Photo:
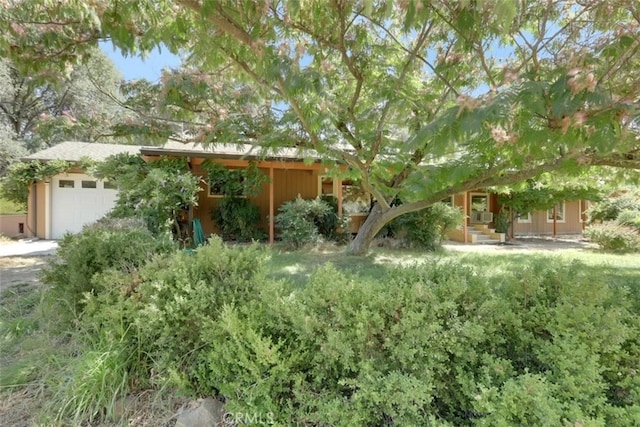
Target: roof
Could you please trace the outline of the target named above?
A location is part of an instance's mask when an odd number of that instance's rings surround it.
[[[300,161],[307,159],[313,159],[320,161],[321,157],[318,153],[312,150],[306,150],[294,148],[262,148],[247,144],[217,144],[206,147],[200,144],[192,143],[183,143],[175,141],[169,141],[164,145],[159,147],[145,146],[140,149],[141,154],[146,155],[185,156],[228,159],[263,160]]]
[[[134,145],[109,144],[72,141],[66,141],[44,150],[39,151],[22,158],[22,160],[39,160],[43,161],[54,160],[63,160],[72,162],[76,162],[80,161],[84,158],[89,158],[98,161],[103,161],[108,157],[116,154],[127,153],[136,155],[140,153],[141,146]]]

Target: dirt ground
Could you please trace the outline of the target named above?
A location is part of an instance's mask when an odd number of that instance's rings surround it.
[[[38,276],[43,267],[47,265],[48,261],[53,255],[45,255],[43,256],[24,256],[0,257],[0,292],[14,285],[21,284],[38,284]]]

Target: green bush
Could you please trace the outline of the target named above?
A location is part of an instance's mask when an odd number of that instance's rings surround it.
[[[138,376],[152,373],[155,382],[180,386],[197,395],[222,395],[228,412],[272,414],[275,422],[284,425],[591,425],[636,426],[640,420],[640,377],[636,372],[640,349],[640,320],[629,293],[588,275],[579,263],[568,266],[548,260],[536,260],[496,280],[475,269],[447,261],[390,270],[384,277],[369,278],[341,273],[329,265],[315,272],[302,289],[266,278],[267,250],[254,245],[247,248],[227,247],[217,238],[193,253],[176,253],[160,257],[133,273],[109,269],[93,280],[112,285],[104,293],[89,295],[82,322],[97,336],[114,336],[99,347],[110,351],[105,361],[117,363],[113,381],[121,382],[125,371],[130,381],[140,383]],[[98,390],[122,390],[115,385]],[[90,376],[86,387],[94,387]]]
[[[589,240],[597,244],[605,250],[620,252],[636,252],[640,251],[640,234],[637,229],[626,225],[622,225],[615,221],[607,221],[600,224],[591,225],[585,229],[584,234]]]
[[[94,276],[109,269],[115,269],[123,271],[133,271],[148,262],[154,255],[173,251],[175,247],[167,237],[153,235],[140,219],[105,219],[91,225],[85,226],[80,234],[66,234],[60,242],[56,258],[43,273],[43,282],[52,285],[52,290],[59,299],[65,303],[65,307],[73,313],[82,308],[85,293],[99,293],[104,290],[104,285],[94,280]]]
[[[594,204],[586,211],[588,218],[588,223],[591,224],[599,222],[610,221],[615,221],[623,211],[631,211],[640,212],[640,193],[637,191],[630,191],[614,196],[606,198],[599,202]]]
[[[337,425],[559,425],[636,425],[640,415],[638,400],[640,381],[632,366],[640,355],[638,317],[630,311],[626,294],[581,273],[579,264],[567,269],[549,262],[527,266],[493,287],[475,270],[445,263],[394,270],[381,281],[368,281],[343,275],[330,266],[313,274],[306,288],[295,293],[274,283],[265,282],[256,298],[243,304],[225,305],[216,320],[202,324],[200,335],[205,342],[200,354],[202,373],[198,383],[225,396],[229,412],[272,412],[276,420],[284,424]]]
[[[346,234],[338,232],[342,229],[346,229],[348,222],[347,217],[340,220],[337,210],[337,201],[330,202],[319,198],[308,200],[298,197],[294,200],[284,203],[279,209],[274,221],[279,231],[279,236],[284,243],[293,248],[298,248],[308,244],[316,244],[324,240],[337,240]]]
[[[264,232],[260,227],[260,212],[258,206],[250,202],[247,198],[231,197],[223,197],[218,202],[218,206],[211,211],[211,217],[219,228],[222,236],[226,240],[249,241],[264,238]]]
[[[208,348],[209,334],[215,334],[216,323],[224,311],[233,306],[243,306],[255,298],[265,281],[267,254],[265,249],[257,245],[246,247],[227,247],[220,238],[214,237],[205,245],[193,253],[179,253],[155,259],[141,270],[135,296],[137,300],[135,314],[139,337],[144,337],[143,347],[156,363],[159,372],[168,373],[174,372],[179,377],[186,377],[194,390],[211,394],[219,385],[206,378],[202,373],[205,369],[200,355]],[[226,345],[220,342],[215,345]]]
[[[625,209],[620,212],[616,220],[620,224],[626,226],[633,227],[636,231],[640,232],[640,210],[635,210]]]
[[[446,236],[446,232],[461,225],[464,217],[459,208],[449,206],[443,203],[435,203],[434,205],[422,210],[404,215],[395,220],[396,224],[393,228],[399,229],[398,235],[404,237],[410,246],[433,250],[439,246]]]

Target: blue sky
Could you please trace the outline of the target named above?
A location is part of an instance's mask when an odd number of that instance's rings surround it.
[[[179,66],[180,62],[180,58],[172,54],[166,49],[154,49],[145,59],[135,56],[124,57],[118,48],[114,48],[112,44],[108,42],[100,43],[101,50],[114,62],[116,67],[120,72],[125,80],[132,80],[144,78],[151,81],[157,81],[161,74],[162,69],[167,68],[175,68]]]

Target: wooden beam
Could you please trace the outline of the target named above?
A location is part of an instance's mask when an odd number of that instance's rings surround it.
[[[269,171],[269,179],[270,177],[269,186],[269,244],[273,246],[275,238],[274,213],[275,208],[274,205],[274,168],[270,166]]]
[[[556,238],[557,232],[557,203],[553,208],[553,238]]]
[[[312,171],[317,170],[323,170],[324,166],[319,163],[315,163],[308,165],[302,162],[267,161],[253,161],[258,168],[266,169],[270,169],[303,170],[308,170]],[[246,167],[252,162],[248,160],[238,159],[226,159],[212,158],[211,160],[226,166],[235,167]],[[192,162],[193,165],[201,165],[205,159],[193,157]]]

